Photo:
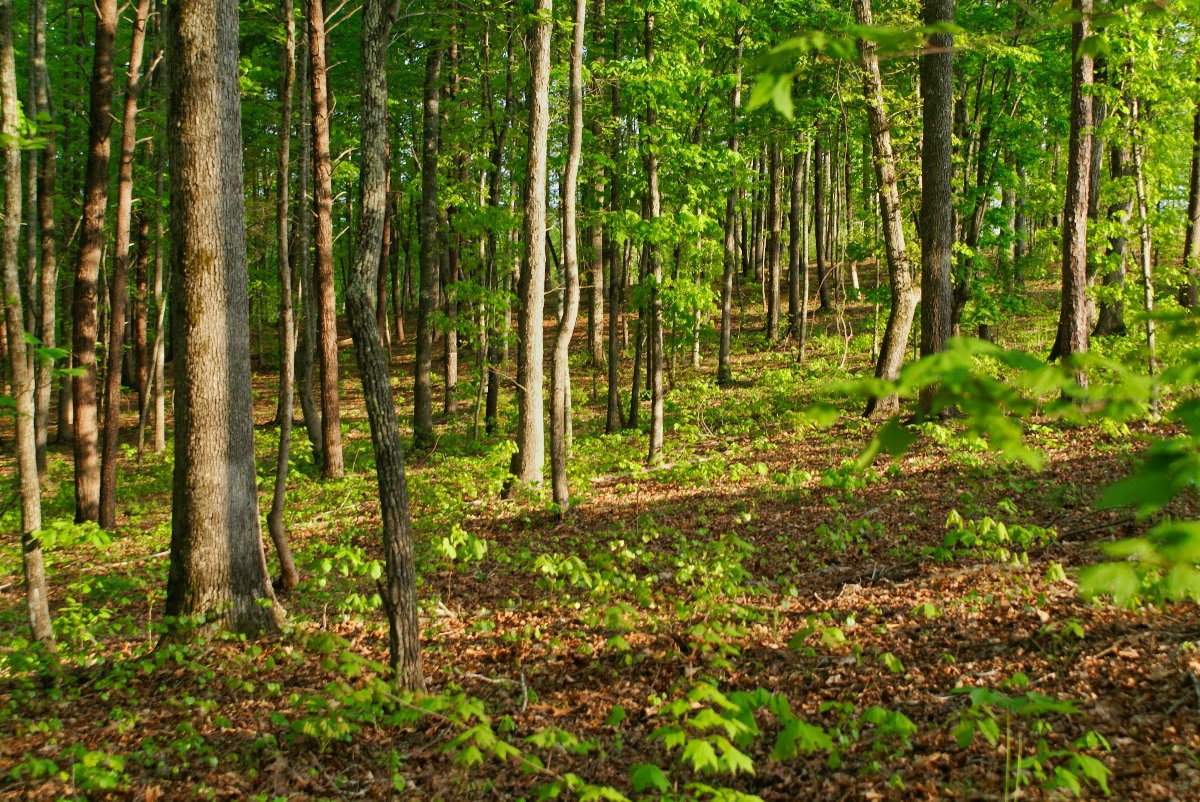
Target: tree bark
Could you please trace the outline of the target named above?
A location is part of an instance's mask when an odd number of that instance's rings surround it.
[[[1113,300],[1101,299],[1096,323],[1091,336],[1124,335],[1127,330],[1123,315],[1124,305],[1119,293],[1124,286],[1127,243],[1125,229],[1132,211],[1133,195],[1126,186],[1120,188],[1121,196],[1108,206],[1107,215],[1109,222],[1118,226],[1109,239],[1104,262],[1111,267],[1103,276],[1103,285],[1116,295]],[[1110,153],[1110,179],[1113,183],[1132,177],[1132,163],[1123,145],[1112,146]]]
[[[549,123],[548,93],[549,89],[552,0],[535,0],[533,17],[528,36],[531,73],[528,97],[530,107],[529,140],[524,199],[523,247],[524,255],[518,282],[518,329],[519,343],[517,367],[518,425],[516,435],[517,451],[513,458],[511,472],[516,481],[531,485],[541,484],[545,455],[543,388],[544,384],[543,351],[544,288],[546,276],[546,249],[547,143]]]
[[[935,32],[926,38],[926,50],[920,58],[920,85],[922,100],[923,137],[922,148],[922,193],[919,224],[922,252],[921,297],[921,355],[927,356],[944,350],[952,330],[952,249],[954,232],[951,190],[952,172],[953,76],[953,34]],[[925,25],[954,23],[954,0],[922,0],[922,18]],[[922,394],[922,408],[929,412],[935,389],[931,389]]]
[[[1080,49],[1080,45],[1090,34],[1090,18],[1093,8],[1093,0],[1074,0],[1073,8],[1081,17],[1073,24],[1071,52],[1073,63],[1069,151],[1062,237],[1062,284],[1059,323],[1055,347],[1049,357],[1065,359],[1088,350],[1089,322],[1087,311],[1087,221],[1093,114],[1093,100],[1090,90],[1093,80],[1093,57]],[[1087,375],[1080,369],[1075,375],[1081,387],[1087,388]]]
[[[563,216],[563,255],[566,286],[564,310],[557,329],[552,363],[551,386],[551,453],[552,493],[561,515],[569,509],[569,488],[566,468],[571,409],[571,394],[569,364],[569,347],[576,323],[580,302],[580,283],[578,258],[576,200],[583,131],[582,66],[587,0],[575,0],[573,38],[571,51],[568,124],[567,159],[562,188]]]
[[[76,522],[98,521],[100,512],[100,465],[98,443],[96,344],[99,332],[97,303],[99,270],[104,244],[108,194],[113,70],[117,14],[117,0],[95,0],[96,21],[90,94],[88,149],[80,243],[75,275],[72,309],[73,366],[80,372],[73,379],[75,503]]]
[[[651,395],[651,428],[649,440],[648,463],[661,462],[664,437],[664,403],[663,370],[664,351],[663,318],[660,289],[664,280],[656,233],[647,244],[648,275],[651,280],[649,304],[648,359],[648,382]],[[657,111],[652,98],[647,101],[644,160],[647,177],[648,203],[647,218],[653,230],[661,215],[657,149],[653,140],[657,123]],[[645,54],[649,71],[654,71],[654,34],[655,14],[647,10],[645,17]]]
[[[44,141],[41,151],[37,176],[37,207],[41,268],[39,291],[40,323],[38,335],[44,348],[55,348],[57,339],[56,316],[58,272],[54,207],[55,196],[57,140],[46,59],[46,0],[32,0],[30,7],[31,18],[30,79],[33,85],[34,109]],[[44,359],[37,361],[35,412],[36,460],[40,479],[45,480],[50,405],[54,384],[53,361]]]
[[[416,574],[403,451],[385,355],[371,305],[373,271],[379,263],[387,207],[386,172],[387,106],[387,45],[396,5],[385,11],[384,0],[364,0],[362,15],[362,83],[360,192],[361,197],[358,233],[346,294],[348,316],[364,392],[372,438],[382,516],[386,583],[380,588],[389,622],[390,662],[397,685],[404,690],[424,689],[416,595]]]
[[[21,220],[21,160],[19,136],[19,119],[13,38],[13,12],[11,0],[0,0],[0,133],[3,137],[5,183],[3,240],[0,252],[8,345],[12,374],[12,392],[15,403],[15,452],[21,503],[21,548],[26,589],[27,615],[33,640],[53,651],[54,641],[48,604],[48,592],[38,531],[42,528],[40,488],[36,457],[34,381],[24,338],[25,323],[21,300],[18,254]]]
[[[605,260],[608,267],[608,288],[609,292],[606,421],[605,432],[612,434],[624,427],[619,390],[620,383],[619,372],[621,352],[619,333],[623,291],[621,245],[610,231],[605,243]],[[613,164],[608,171],[608,190],[605,201],[607,214],[611,215],[620,209],[622,173],[620,169],[621,147],[621,131],[618,123],[610,145],[610,154]],[[610,88],[610,108],[612,121],[620,121],[620,85],[615,80]],[[621,27],[613,26],[613,61],[620,59]]]
[[[774,342],[779,336],[779,326],[781,314],[781,247],[782,225],[782,157],[778,140],[772,137],[769,147],[767,221],[768,231],[767,254],[767,310],[766,333],[769,342]]]
[[[299,584],[300,579],[290,547],[283,517],[286,500],[287,479],[290,456],[294,401],[294,358],[296,346],[296,331],[294,326],[289,245],[290,146],[293,96],[295,77],[295,46],[296,34],[292,0],[282,0],[285,32],[284,69],[280,94],[281,104],[280,137],[276,189],[278,272],[280,283],[280,327],[282,335],[282,352],[280,362],[280,421],[279,444],[271,507],[267,517],[269,533],[279,561],[280,575],[278,586],[281,593],[287,594]]]
[[[438,269],[438,223],[439,219],[438,196],[439,116],[442,51],[439,42],[431,40],[427,45],[423,114],[423,139],[421,168],[422,188],[420,216],[420,279],[416,339],[414,402],[414,448],[424,448],[433,445],[432,395],[431,378],[433,344],[432,317]]]
[[[825,228],[825,206],[824,193],[826,158],[820,134],[815,135],[815,146],[813,170],[813,201],[814,239],[816,247],[816,259],[819,306],[820,311],[828,311],[832,308],[826,263],[827,248]]]
[[[128,266],[133,194],[133,163],[137,141],[136,123],[141,85],[141,70],[150,0],[138,0],[131,44],[129,67],[124,108],[118,172],[118,196],[116,220],[116,244],[110,283],[109,336],[104,398],[104,431],[99,518],[100,527],[111,530],[116,525],[116,470],[120,455],[119,443],[121,399],[121,372],[126,315]]]
[[[1200,308],[1200,101],[1196,105],[1193,126],[1193,132],[1191,166],[1183,261],[1187,281],[1180,289],[1180,299],[1183,306],[1195,312]]]
[[[171,171],[171,211],[175,360],[175,455],[171,548],[165,613],[176,618],[178,629],[213,626],[248,634],[277,631],[280,611],[268,582],[258,517],[249,352],[248,278],[245,247],[240,98],[238,92],[238,21],[236,0],[195,0],[169,7],[167,29],[170,81],[168,120]]]
[[[739,190],[739,170],[735,168],[732,172],[730,185],[726,199],[724,226],[720,337],[717,377],[719,386],[729,386],[732,382],[732,372],[730,362],[732,315],[732,305],[735,277],[738,267],[739,256],[736,237]],[[742,27],[738,25],[734,33],[734,78],[731,97],[729,148],[736,157],[740,150],[740,139],[737,132],[740,111],[744,44]]]
[[[339,376],[337,344],[337,314],[333,260],[332,207],[332,166],[330,154],[330,112],[326,65],[325,0],[309,0],[309,49],[310,89],[312,109],[312,146],[314,173],[315,239],[315,277],[314,296],[317,303],[318,347],[321,387],[322,475],[330,480],[343,477],[344,469],[340,427]]]
[[[890,285],[891,307],[876,365],[875,377],[886,380],[897,380],[904,361],[909,336],[919,298],[908,259],[902,221],[896,168],[875,43],[861,38],[859,48],[862,64],[862,80],[872,147],[875,174]],[[894,393],[883,397],[873,397],[869,400],[864,415],[889,418],[899,411],[899,399]],[[854,0],[853,9],[859,26],[873,25],[870,0]]]
[[[310,183],[312,156],[311,111],[309,84],[307,27],[297,43],[302,55],[298,61],[306,66],[296,71],[297,93],[300,101],[298,132],[300,151],[297,169],[296,226],[296,274],[301,304],[302,324],[299,328],[294,372],[297,392],[304,420],[306,435],[312,449],[314,464],[319,468],[323,462],[323,445],[320,416],[313,394],[313,355],[317,338],[316,331],[317,311],[310,245],[313,220],[313,208],[310,197]]]

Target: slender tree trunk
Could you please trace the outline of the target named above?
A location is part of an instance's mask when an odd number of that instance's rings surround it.
[[[827,249],[825,226],[825,207],[824,192],[826,157],[819,132],[815,137],[813,197],[814,237],[816,247],[817,289],[820,304],[819,311],[828,311],[832,308],[826,263]]]
[[[27,614],[33,640],[53,651],[54,641],[48,604],[48,592],[38,531],[42,528],[40,488],[36,457],[34,379],[26,353],[24,313],[21,304],[18,254],[21,220],[21,161],[19,137],[19,119],[13,38],[13,12],[11,0],[0,0],[0,132],[3,136],[5,184],[3,242],[0,250],[7,335],[12,374],[12,391],[15,403],[15,452],[21,503],[21,545],[27,604]]]
[[[176,617],[182,629],[202,615],[206,625],[249,634],[277,631],[280,611],[268,582],[258,516],[249,349],[248,281],[245,243],[240,100],[238,93],[238,21],[236,0],[197,0],[169,7],[166,48],[171,58],[168,115],[171,179],[171,221],[176,313],[171,315],[175,337],[175,455],[171,548],[165,614]]]
[[[137,409],[141,410],[146,404],[149,388],[148,317],[148,294],[149,284],[148,267],[151,259],[149,229],[149,222],[144,214],[139,214],[136,219],[137,231],[136,259],[134,263],[134,290],[131,309],[132,325],[132,352],[134,359],[134,383],[138,401]]]
[[[432,316],[439,260],[438,251],[438,177],[440,102],[442,51],[439,42],[432,40],[427,44],[423,115],[423,137],[421,171],[422,187],[420,214],[420,279],[416,339],[414,402],[414,448],[426,448],[433,444],[432,396],[431,379],[433,343]]]
[[[664,349],[663,317],[660,288],[663,280],[662,264],[656,236],[646,244],[648,251],[648,270],[651,281],[648,341],[648,382],[651,394],[651,428],[649,440],[648,463],[661,462],[664,437],[664,398],[663,375]],[[657,123],[657,110],[651,98],[647,103],[644,159],[648,188],[648,221],[653,229],[661,215],[657,147],[654,141]],[[653,73],[655,64],[654,43],[655,13],[647,11],[645,17],[645,53],[648,67]]]
[[[781,297],[782,175],[782,157],[778,141],[772,137],[769,148],[767,220],[768,232],[767,257],[767,311],[766,334],[769,342],[774,342],[779,336]]]
[[[88,151],[81,237],[75,276],[72,310],[74,368],[79,372],[73,380],[75,502],[77,522],[98,521],[100,513],[100,465],[98,440],[96,346],[99,330],[97,315],[98,278],[103,250],[108,193],[114,46],[117,20],[117,0],[95,0],[96,18],[90,98]]]
[[[387,100],[387,45],[398,2],[385,11],[384,0],[364,0],[362,15],[362,84],[360,190],[361,203],[357,240],[346,293],[348,316],[364,392],[372,438],[382,516],[386,583],[380,588],[389,622],[390,662],[397,686],[405,690],[422,690],[424,686],[417,607],[414,550],[402,446],[386,360],[370,301],[373,271],[379,262],[387,207],[386,176]]]
[[[898,378],[903,362],[919,296],[914,281],[908,259],[902,221],[896,168],[875,43],[862,38],[859,43],[862,66],[862,79],[872,146],[874,167],[891,292],[891,307],[875,370],[876,377],[887,380]],[[881,398],[871,397],[864,412],[868,416],[889,417],[899,412],[899,398],[893,394]],[[854,0],[853,6],[858,25],[869,26],[873,24],[870,0]]]
[[[935,32],[926,38],[927,51],[920,57],[920,85],[922,100],[923,137],[922,142],[922,193],[919,223],[922,255],[921,291],[921,355],[926,356],[945,350],[952,328],[952,250],[954,233],[951,189],[952,171],[953,75],[953,34]],[[954,23],[954,0],[922,0],[922,19],[926,26]],[[935,390],[931,389],[922,395],[922,408],[930,413]]]
[[[444,212],[442,235],[445,246],[442,263],[443,268],[442,281],[446,330],[443,338],[445,379],[444,384],[443,414],[448,419],[457,412],[457,389],[459,369],[458,336],[458,303],[453,285],[459,281],[461,236],[451,223],[459,210],[452,202]],[[447,103],[443,105],[443,113],[446,118],[443,127],[448,129],[449,109],[458,98],[460,79],[458,64],[457,26],[451,25],[448,57],[449,61],[450,77]],[[460,191],[466,179],[462,149],[455,144],[452,148],[454,165],[451,171],[451,178],[457,185],[454,195]]]
[[[801,329],[801,292],[802,272],[807,273],[807,265],[802,264],[802,237],[801,228],[804,216],[802,208],[804,195],[803,180],[806,167],[805,152],[798,150],[793,154],[789,204],[789,271],[788,284],[789,292],[788,325],[787,336],[799,340]]]
[[[1113,295],[1112,301],[1103,297],[1099,304],[1097,320],[1091,336],[1123,335],[1127,332],[1123,315],[1124,307],[1120,294],[1125,282],[1125,266],[1127,243],[1125,231],[1132,209],[1133,195],[1125,185],[1120,188],[1121,196],[1108,206],[1107,215],[1109,222],[1115,226],[1114,233],[1109,236],[1104,263],[1109,267],[1103,277],[1103,284]],[[1132,164],[1127,152],[1122,145],[1113,145],[1110,154],[1110,180],[1114,183],[1132,177]]]
[[[154,427],[154,453],[162,453],[165,449],[166,411],[165,364],[167,333],[164,325],[168,309],[166,283],[169,278],[167,273],[164,243],[166,238],[161,214],[156,214],[155,271],[154,292],[157,315],[157,323],[155,336],[154,399],[155,410]],[[161,210],[164,191],[164,175],[166,160],[165,148],[161,153],[156,176],[155,190],[156,208]]]
[[[573,38],[571,50],[567,158],[562,191],[563,213],[563,255],[566,284],[564,311],[557,330],[552,363],[551,388],[551,451],[552,485],[554,500],[562,514],[569,509],[569,488],[566,469],[571,398],[569,363],[569,347],[576,323],[580,301],[580,285],[577,246],[576,199],[583,130],[582,64],[587,0],[575,0]]]
[[[495,122],[494,108],[492,116],[493,143],[488,174],[488,205],[498,214],[502,208],[501,197],[504,153],[513,116],[513,41],[515,37],[510,35],[507,46],[504,112],[498,127]],[[487,346],[488,378],[485,406],[485,432],[492,434],[497,426],[499,392],[501,380],[500,368],[504,357],[507,329],[504,315],[490,307]],[[489,226],[485,246],[489,289],[495,291],[500,288],[498,257],[498,232],[496,226]],[[490,80],[485,69],[483,80],[486,86],[485,95],[491,108]],[[484,47],[489,45],[485,34]]]
[[[518,329],[520,345],[517,362],[518,425],[516,434],[517,450],[510,470],[517,482],[533,485],[541,484],[545,456],[544,411],[543,327],[546,271],[546,250],[547,142],[549,123],[549,89],[552,0],[535,0],[533,17],[528,34],[531,75],[528,97],[530,107],[529,140],[524,201],[523,248],[524,253],[519,280],[518,298],[519,302]]]
[[[1140,263],[1143,287],[1143,307],[1145,314],[1145,330],[1147,342],[1147,369],[1150,376],[1155,377],[1158,372],[1155,323],[1153,315],[1155,305],[1151,257],[1152,240],[1149,219],[1147,194],[1143,166],[1143,135],[1140,130],[1140,112],[1138,99],[1134,98],[1131,104],[1131,118],[1133,133],[1131,150],[1139,219],[1140,249]],[[1157,386],[1151,389],[1151,415],[1156,419],[1159,414],[1159,402]]]
[[[138,0],[132,40],[124,109],[118,173],[118,197],[116,223],[116,245],[110,286],[109,336],[104,401],[104,435],[99,518],[100,527],[114,529],[116,522],[116,470],[120,455],[119,443],[121,387],[121,365],[126,314],[128,265],[133,193],[133,161],[137,144],[136,123],[141,85],[141,69],[150,0]]]
[[[306,435],[311,446],[314,464],[319,468],[323,463],[323,444],[320,416],[313,394],[313,358],[317,335],[317,311],[310,243],[313,220],[313,207],[310,196],[310,183],[312,156],[311,109],[309,83],[307,26],[298,43],[301,54],[298,62],[305,67],[296,71],[297,94],[300,102],[298,126],[299,162],[297,166],[296,227],[296,272],[303,324],[299,328],[294,373],[297,391],[304,420]]]
[[[57,319],[56,314],[58,271],[55,214],[57,136],[54,123],[55,117],[50,101],[50,87],[46,59],[46,0],[32,0],[30,7],[33,22],[31,26],[31,80],[34,86],[35,113],[39,121],[39,132],[44,138],[37,177],[37,208],[41,263],[39,336],[44,348],[55,348],[57,340]],[[37,362],[35,417],[36,459],[40,478],[45,479],[50,404],[54,384],[53,361],[44,359]]]
[[[804,185],[802,189],[803,196],[801,234],[802,235],[800,267],[803,277],[803,284],[798,335],[799,339],[798,361],[803,364],[806,358],[810,294],[810,272],[809,263],[810,251],[809,220],[810,198],[812,194],[809,190],[812,178],[811,142],[806,136],[804,156]]]
[[[330,154],[330,112],[326,65],[325,0],[309,0],[309,61],[312,114],[312,147],[315,178],[314,189],[315,221],[315,284],[313,288],[318,312],[318,349],[321,384],[322,475],[329,479],[341,478],[344,473],[340,420],[337,315],[333,261],[332,202],[332,166]]]
[[[616,237],[610,231],[605,242],[605,260],[608,266],[608,289],[609,293],[606,424],[605,433],[615,433],[624,426],[620,401],[619,382],[619,372],[621,352],[620,335],[623,284],[621,276],[622,248]],[[608,172],[608,192],[606,196],[606,213],[610,215],[620,210],[622,175],[619,162],[622,142],[619,124],[614,132],[610,146],[610,154],[613,165]],[[614,81],[610,90],[611,119],[615,121],[620,121],[620,86]],[[613,26],[613,58],[616,62],[620,57],[620,26]]]
[[[720,336],[717,377],[719,386],[728,386],[733,382],[730,360],[733,292],[739,257],[736,237],[739,191],[738,184],[739,172],[736,168],[731,171],[731,180],[726,200],[724,227]],[[741,91],[743,62],[743,29],[739,24],[734,33],[734,78],[731,94],[729,148],[735,156],[740,153],[740,141],[737,130],[741,100]]]
[[[1093,114],[1093,100],[1090,89],[1093,82],[1093,58],[1079,46],[1090,34],[1090,21],[1094,0],[1074,0],[1073,8],[1081,17],[1073,24],[1071,50],[1073,62],[1069,152],[1062,238],[1062,288],[1058,332],[1051,358],[1066,358],[1088,351],[1089,322],[1087,311],[1087,221]],[[1087,374],[1080,369],[1075,375],[1081,387],[1087,387]]]
[[[290,148],[293,94],[295,79],[295,46],[296,34],[292,0],[282,0],[285,32],[284,69],[280,93],[281,103],[280,137],[276,189],[278,272],[280,283],[280,328],[282,333],[279,392],[281,404],[279,443],[271,507],[267,517],[269,533],[279,561],[280,573],[278,588],[284,595],[298,586],[300,578],[293,558],[283,517],[285,505],[293,420],[296,331],[294,326],[289,245]]]
[[[590,284],[588,298],[588,327],[589,351],[593,369],[593,398],[595,385],[595,368],[605,362],[604,335],[604,255],[605,227],[601,216],[605,206],[604,196],[606,187],[603,170],[597,166],[593,175],[592,191],[597,219],[592,223],[588,264],[590,276]],[[593,26],[593,48],[596,54],[594,63],[598,68],[604,64],[603,48],[605,40],[604,28],[605,0],[596,0]],[[601,117],[597,114],[593,116],[592,125],[593,140],[598,143],[602,141]],[[594,79],[592,91],[600,96],[599,81]]]

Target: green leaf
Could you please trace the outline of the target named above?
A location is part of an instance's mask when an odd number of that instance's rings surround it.
[[[684,746],[682,759],[691,763],[694,770],[699,771],[716,771],[721,767],[713,745],[707,739],[690,739]]]
[[[670,790],[670,781],[666,774],[656,765],[643,763],[632,766],[630,770],[631,783],[634,791],[640,793],[651,790],[665,793]]]
[[[1135,566],[1130,563],[1103,562],[1081,568],[1079,576],[1079,591],[1086,598],[1092,598],[1102,595],[1111,595],[1116,605],[1124,605],[1138,596],[1140,588],[1140,580]]]

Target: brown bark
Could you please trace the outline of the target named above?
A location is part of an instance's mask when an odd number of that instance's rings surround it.
[[[108,194],[113,70],[113,63],[117,18],[117,0],[95,0],[96,17],[90,97],[88,149],[80,243],[75,275],[72,309],[72,341],[73,365],[80,373],[73,378],[75,509],[76,522],[98,521],[100,512],[100,465],[98,443],[96,344],[99,332],[97,302],[99,272],[104,243]]]
[[[57,146],[53,110],[50,103],[50,88],[46,60],[46,0],[33,0],[30,4],[30,77],[35,112],[44,141],[37,163],[37,210],[41,268],[38,305],[40,310],[38,335],[44,348],[55,348],[57,339],[56,317],[58,270],[54,208]],[[36,362],[35,435],[36,460],[40,479],[45,480],[50,403],[54,385],[53,361],[43,359]]]
[[[167,51],[171,58],[168,127],[170,131],[172,264],[174,279],[175,456],[171,548],[165,614],[175,617],[179,630],[213,626],[248,634],[277,631],[280,611],[268,582],[258,517],[249,350],[248,278],[245,246],[240,99],[238,93],[238,24],[236,0],[197,0],[170,6],[167,27]]]
[[[1191,166],[1183,259],[1187,281],[1180,289],[1180,299],[1183,305],[1194,312],[1200,309],[1200,103],[1197,103],[1193,123],[1193,132]]]
[[[332,207],[332,166],[330,154],[330,119],[329,96],[326,68],[325,0],[309,0],[308,20],[310,85],[312,116],[312,152],[314,172],[315,244],[314,296],[317,303],[318,348],[321,388],[322,476],[333,479],[343,477],[344,469],[340,427],[339,376],[337,345],[337,314],[333,260]]]
[[[725,386],[732,384],[732,372],[730,362],[732,317],[732,301],[739,256],[736,237],[739,191],[738,172],[735,168],[731,176],[731,182],[726,199],[724,226],[720,337],[717,377],[718,384]],[[740,142],[737,131],[741,101],[741,91],[743,62],[743,30],[739,24],[734,33],[734,79],[731,96],[729,148],[735,155],[739,154]]]
[[[131,233],[133,190],[133,162],[137,141],[136,123],[141,85],[141,70],[150,0],[137,0],[123,115],[118,174],[118,197],[116,217],[116,241],[112,272],[109,283],[109,328],[104,398],[104,421],[99,523],[104,529],[113,529],[116,523],[116,470],[120,455],[119,440],[121,405],[121,368],[126,320],[128,265]]]
[[[431,378],[433,342],[432,317],[439,259],[438,250],[438,224],[439,218],[438,197],[439,115],[442,54],[440,43],[432,39],[427,45],[423,114],[423,139],[421,163],[422,190],[420,213],[420,285],[418,299],[415,364],[414,407],[414,448],[423,448],[433,445],[432,395]]]
[[[524,218],[522,235],[524,254],[518,282],[518,329],[519,343],[517,365],[518,424],[516,433],[517,451],[513,458],[511,472],[517,482],[532,485],[540,484],[545,459],[543,337],[546,267],[546,249],[547,143],[549,124],[549,89],[552,0],[536,0],[528,37],[531,72],[528,99],[530,110],[527,169],[523,205]]]
[[[821,312],[832,310],[826,261],[827,247],[826,239],[824,186],[825,182],[826,158],[820,134],[815,135],[813,173],[814,177],[813,188],[814,241],[816,246],[817,289]]]
[[[647,243],[648,276],[651,280],[648,321],[648,382],[651,395],[651,427],[647,462],[654,463],[661,461],[664,436],[664,408],[663,363],[664,355],[663,318],[659,288],[663,279],[662,265],[656,236]],[[661,215],[661,202],[658,169],[658,154],[653,139],[657,122],[657,111],[652,98],[647,101],[645,138],[643,159],[647,177],[647,220],[653,229]],[[654,71],[654,34],[655,14],[647,10],[645,17],[645,55],[649,70]]]
[[[887,380],[897,380],[904,360],[909,336],[919,298],[908,259],[902,221],[896,168],[875,43],[862,38],[858,43],[862,64],[862,80],[872,147],[874,167],[890,286],[891,307],[875,370],[875,377]],[[889,417],[899,411],[899,398],[894,394],[882,397],[873,397],[869,400],[864,414],[868,416]],[[858,25],[869,26],[873,24],[870,0],[854,0],[853,7]]]
[[[313,392],[313,370],[317,312],[311,254],[311,236],[313,221],[310,187],[312,154],[311,111],[309,85],[307,18],[306,14],[304,34],[297,38],[300,55],[298,62],[306,66],[296,72],[296,93],[299,98],[298,138],[300,147],[299,160],[297,167],[296,276],[301,303],[302,322],[298,329],[298,339],[295,356],[295,389],[301,406],[307,438],[311,446],[314,464],[319,467],[323,462],[323,443],[320,418]]]
[[[397,5],[384,9],[384,0],[364,0],[362,15],[362,88],[360,186],[361,203],[357,238],[346,291],[347,310],[369,418],[381,507],[386,581],[380,589],[389,622],[390,663],[397,686],[404,690],[423,690],[424,684],[420,650],[420,630],[417,611],[415,561],[402,446],[385,355],[371,305],[373,274],[379,263],[387,208],[386,171],[387,105],[387,41]]]
[[[768,228],[766,284],[767,309],[766,333],[768,341],[772,342],[778,339],[781,313],[781,247],[782,225],[782,157],[778,141],[773,137],[769,145],[768,170],[768,192],[766,222]]]
[[[610,234],[606,237],[605,250],[605,261],[608,267],[608,311],[607,364],[606,433],[614,433],[624,426],[620,401],[619,376],[621,350],[619,337],[620,331],[623,285],[621,278],[621,248],[616,238]],[[617,211],[621,195],[621,171],[619,161],[621,153],[621,134],[619,126],[614,133],[610,145],[609,152],[613,165],[608,171],[608,191],[605,199],[606,213],[611,214]],[[620,120],[620,84],[614,80],[610,89],[610,102],[611,118],[615,121]],[[620,26],[613,26],[613,60],[620,59]]]

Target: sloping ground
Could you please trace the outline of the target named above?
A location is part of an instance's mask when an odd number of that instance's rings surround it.
[[[949,427],[927,426],[908,455],[857,474],[844,464],[868,441],[873,427],[850,416],[822,431],[798,414],[840,378],[841,341],[815,340],[806,369],[780,350],[739,357],[740,386],[725,392],[682,369],[669,402],[667,466],[643,470],[643,434],[598,435],[603,413],[579,378],[573,483],[581,503],[564,522],[541,499],[498,500],[509,450],[499,439],[471,443],[469,413],[445,428],[436,450],[413,460],[411,480],[419,542],[428,697],[396,697],[380,679],[387,636],[372,596],[380,552],[365,415],[352,380],[345,382],[348,479],[317,482],[300,430],[288,517],[305,582],[286,603],[296,630],[277,642],[157,646],[165,579],[170,463],[157,456],[131,467],[120,492],[125,524],[111,544],[90,530],[61,526],[48,561],[63,664],[58,684],[43,683],[24,644],[17,553],[6,543],[0,579],[4,647],[0,693],[0,799],[502,799],[574,793],[581,798],[822,799],[997,799],[1019,787],[1022,798],[1049,796],[1048,783],[1124,799],[1200,799],[1200,617],[1193,605],[1129,610],[1079,599],[1073,569],[1098,558],[1096,544],[1140,530],[1127,510],[1092,510],[1097,491],[1124,473],[1146,434],[1038,423],[1029,439],[1048,456],[1041,474],[1003,464]],[[51,511],[65,520],[70,465],[59,459]],[[268,492],[275,432],[260,431],[260,486]],[[258,419],[272,415],[271,387],[263,382]],[[1191,500],[1175,514],[1197,515]]]

